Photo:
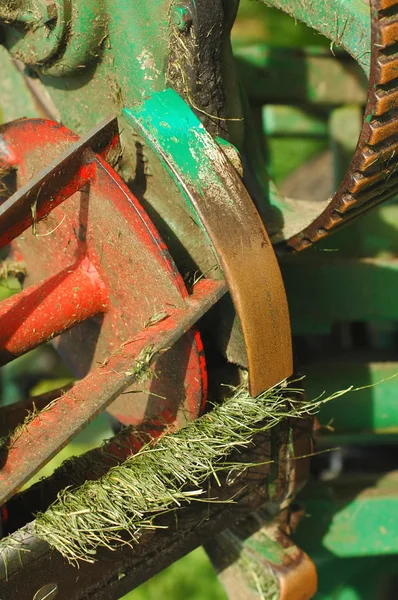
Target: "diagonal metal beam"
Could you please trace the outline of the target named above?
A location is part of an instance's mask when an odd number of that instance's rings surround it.
[[[43,169],[0,206],[0,248],[6,245],[37,221],[45,217],[57,206],[89,182],[92,175],[91,164],[95,157],[94,152],[101,153],[111,146],[118,135],[118,126],[116,117],[109,117],[73,144],[48,166]],[[0,139],[4,136],[4,142],[7,146],[7,125],[0,129]],[[59,129],[60,125],[54,123],[54,127]]]
[[[80,381],[46,410],[34,418],[15,439],[11,439],[0,473],[0,506],[16,492],[95,417],[120,395],[123,390],[139,379],[139,368],[142,362],[143,353],[147,351],[145,364],[148,368],[164,351],[168,349],[192,327],[227,291],[226,283],[209,280],[203,280],[195,286],[194,294],[187,299],[185,308],[175,309],[161,322],[144,330],[132,339],[125,342],[120,349],[94,371]]]

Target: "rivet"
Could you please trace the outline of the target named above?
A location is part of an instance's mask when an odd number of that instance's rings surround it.
[[[173,23],[177,26],[180,31],[185,31],[192,23],[192,19],[189,11],[187,7],[175,7],[172,16]]]

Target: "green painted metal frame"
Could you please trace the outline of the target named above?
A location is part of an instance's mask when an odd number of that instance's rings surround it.
[[[331,553],[334,557],[345,558],[357,558],[369,556],[398,555],[398,521],[396,517],[398,502],[398,473],[395,471],[378,478],[344,478],[327,483],[307,486],[300,497],[305,505],[307,516],[298,527],[295,541],[312,556],[327,556]],[[320,538],[322,542],[321,550],[319,546]]]
[[[316,30],[346,50],[362,67],[368,75],[370,65],[370,35],[371,31],[369,7],[361,0],[318,0],[314,2],[310,0],[262,0],[268,5],[282,10]]]

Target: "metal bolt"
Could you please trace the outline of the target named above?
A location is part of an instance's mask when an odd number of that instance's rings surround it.
[[[173,23],[177,26],[180,31],[185,31],[189,28],[192,23],[192,18],[189,11],[187,7],[175,7],[172,17]]]
[[[52,600],[57,597],[58,591],[58,587],[56,583],[51,583],[45,585],[36,592],[33,598],[33,600]]]

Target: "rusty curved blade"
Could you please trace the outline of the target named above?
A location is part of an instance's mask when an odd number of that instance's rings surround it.
[[[283,281],[273,248],[258,212],[239,176],[223,152],[185,102],[172,89],[153,94],[139,109],[123,111],[128,121],[139,133],[161,159],[164,165],[184,195],[192,216],[205,231],[213,246],[231,295],[242,328],[246,349],[251,394],[255,396],[290,376],[293,369],[291,337],[288,307]]]

